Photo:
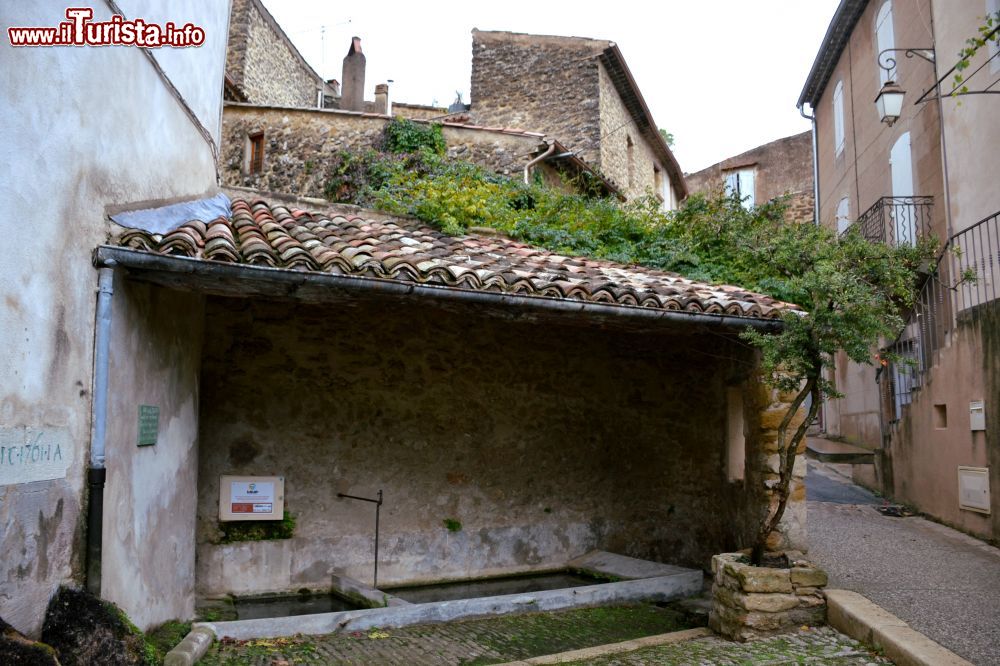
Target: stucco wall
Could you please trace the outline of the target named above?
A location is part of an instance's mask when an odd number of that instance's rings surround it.
[[[1000,192],[996,186],[996,176],[1000,161],[996,148],[1000,143],[1000,123],[996,122],[997,110],[996,98],[988,95],[970,95],[953,98],[944,97],[942,104],[947,151],[953,232],[957,232],[1000,210]],[[966,40],[975,35],[986,11],[986,3],[981,0],[969,1],[966,11],[956,11],[946,3],[934,3],[934,30],[940,69],[945,70],[955,64],[958,52],[967,46]],[[1000,75],[1000,56],[995,58],[966,83],[970,91],[981,91]],[[991,51],[983,47],[963,73],[968,76],[983,64]],[[942,85],[949,91],[954,81],[950,76]]]
[[[232,0],[232,21],[227,60],[227,71],[252,103],[312,108],[318,105],[317,95],[324,82],[307,66],[266,9],[256,0]]]
[[[889,157],[892,146],[903,133],[910,132],[914,194],[934,197],[930,230],[939,240],[947,237],[944,194],[937,108],[935,103],[913,104],[917,96],[934,84],[934,67],[919,58],[898,58],[897,83],[908,92],[900,119],[891,127],[881,123],[873,101],[881,87],[875,42],[875,20],[881,4],[872,2],[864,11],[814,111],[817,120],[818,160],[820,187],[820,222],[836,230],[837,207],[842,197],[849,198],[849,219],[855,220],[881,198],[892,195]],[[877,397],[874,392],[874,373],[870,367],[853,364],[842,354],[837,355],[836,389],[846,396],[842,399],[829,401],[826,414],[828,430],[869,448],[879,448],[881,444]],[[929,0],[893,3],[893,23],[896,45],[933,44]],[[835,151],[833,97],[838,80],[843,82],[845,148],[838,156]]]
[[[913,104],[920,93],[935,84],[934,68],[921,58],[898,57],[897,83],[908,92],[901,117],[892,127],[880,122],[874,101],[881,87],[875,49],[875,19],[881,3],[871,2],[863,13],[814,111],[817,120],[821,223],[835,229],[837,206],[842,197],[848,197],[852,221],[866,211],[881,197],[892,195],[889,155],[892,146],[903,133],[910,131],[914,194],[934,197],[932,229],[939,238],[946,237],[943,186],[937,107],[934,103]],[[893,3],[895,42],[901,46],[933,43],[929,0]],[[845,149],[838,156],[835,150],[833,100],[837,81],[843,81]]]
[[[202,297],[129,282],[118,275],[115,294],[108,422],[108,480],[105,492],[104,542],[101,596],[118,604],[142,630],[175,619],[194,616],[195,524],[197,485],[198,381],[204,312]],[[156,445],[138,447],[138,405],[159,407],[159,430]]]
[[[898,500],[910,503],[941,520],[967,531],[989,538],[996,538],[1000,533],[1000,431],[997,425],[1000,415],[1000,326],[1000,308],[995,301],[992,305],[979,307],[974,318],[965,314],[954,331],[951,345],[941,350],[936,364],[922,379],[920,388],[912,394],[912,403],[904,407],[902,420],[890,429],[894,495]],[[959,508],[958,466],[990,467],[991,515]],[[987,431],[971,432],[969,406],[970,401],[986,401]],[[943,405],[947,414],[946,428],[938,427],[935,417],[935,405]]]
[[[27,428],[57,437],[69,445],[72,464],[53,479],[0,484],[0,616],[20,630],[36,634],[50,596],[59,582],[82,582],[82,558],[84,479],[89,453],[96,272],[91,264],[91,250],[107,236],[106,207],[202,196],[214,190],[216,169],[211,149],[138,48],[11,48],[5,38],[0,41],[0,111],[7,129],[0,155],[10,177],[0,182],[0,196],[6,208],[0,227],[4,250],[4,269],[0,274],[0,374],[5,378],[0,393],[0,432]],[[196,23],[206,30],[207,44],[178,53],[153,52],[207,129],[218,137],[228,2],[178,2],[165,9],[124,1],[119,3],[127,16]],[[4,25],[55,25],[64,18],[66,3],[44,2],[3,6]],[[107,20],[111,13],[102,5],[95,5],[95,19]]]
[[[558,140],[590,164],[600,167],[601,151],[601,98],[597,56],[609,45],[608,41],[565,37],[551,37],[501,32],[474,31],[471,84],[471,114],[477,124],[495,127],[510,127],[545,133]]]
[[[665,337],[484,319],[471,311],[445,312],[426,305],[379,304],[329,308],[213,300],[208,301],[201,403],[198,584],[202,593],[328,586],[331,571],[365,580],[371,577],[373,507],[336,498],[338,492],[368,496],[384,489],[379,580],[388,583],[460,577],[557,564],[595,547],[630,555],[697,566],[706,565],[711,554],[744,543],[760,505],[760,481],[767,474],[757,466],[748,475],[758,484],[727,483],[725,468],[725,383],[740,381],[751,365],[745,348],[718,337]],[[221,474],[284,475],[288,509],[297,516],[297,533],[293,541],[217,546],[218,484]],[[758,452],[759,419],[748,418],[748,457]],[[451,533],[442,523],[447,517],[461,522],[462,530]]]

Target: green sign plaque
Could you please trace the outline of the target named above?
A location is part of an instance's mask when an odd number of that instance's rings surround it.
[[[155,445],[157,441],[159,425],[159,406],[139,405],[138,410],[138,446],[146,446]]]

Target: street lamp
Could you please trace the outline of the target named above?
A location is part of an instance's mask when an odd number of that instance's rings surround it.
[[[883,86],[876,97],[875,102],[881,121],[891,127],[901,114],[905,91],[901,88],[893,81],[889,80]]]

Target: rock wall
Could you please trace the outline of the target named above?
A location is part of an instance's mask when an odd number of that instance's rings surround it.
[[[686,175],[685,179],[690,193],[722,191],[727,173],[741,169],[754,169],[755,202],[762,203],[786,194],[792,195],[789,202],[788,219],[799,221],[812,221],[814,217],[814,202],[812,144],[811,130],[759,146],[736,156],[731,157],[695,173]]]
[[[558,565],[593,548],[666,562],[707,567],[711,555],[745,545],[762,507],[760,489],[727,481],[724,468],[726,383],[738,382],[754,361],[743,346],[718,336],[666,336],[485,318],[471,310],[445,311],[425,305],[362,303],[339,308],[211,299],[208,303],[202,375],[198,533],[198,583],[201,593],[329,586],[331,572],[369,580],[372,566],[373,507],[337,498],[337,492],[368,496],[384,489],[379,577],[386,584],[476,576]],[[293,540],[216,545],[219,479],[222,474],[284,475],[288,509],[297,517]],[[445,519],[457,521],[461,529],[448,530]]]
[[[640,133],[638,126],[625,106],[606,69],[600,65],[600,170],[611,180],[618,185],[623,194],[629,199],[647,194],[652,191],[666,197],[664,186],[669,181],[665,170],[659,163],[652,149]]]
[[[223,114],[223,145],[220,157],[220,172],[225,185],[250,187],[265,191],[294,194],[302,196],[323,197],[326,182],[331,178],[329,157],[343,151],[360,154],[371,148],[381,135],[388,118],[384,116],[364,115],[348,112],[306,109],[271,108],[226,104]],[[264,132],[263,171],[250,175],[248,168],[248,137],[257,132]]]
[[[232,0],[226,67],[226,71],[252,103],[310,108],[316,108],[318,101],[317,95],[324,83],[301,57],[273,18],[258,0]]]
[[[517,128],[543,133],[557,139],[593,166],[601,166],[601,100],[599,66],[596,58],[610,43],[606,41],[580,38],[551,37],[500,32],[485,32],[473,30],[473,42],[470,114],[478,125]]]
[[[380,138],[389,117],[327,110],[274,108],[226,104],[223,115],[223,148],[220,158],[220,170],[225,185],[255,188],[264,191],[294,194],[299,196],[324,197],[325,184],[331,177],[330,157],[344,151],[360,154],[372,148]],[[541,136],[450,126],[443,129],[449,156],[478,164],[501,174],[517,176],[541,145]],[[264,135],[263,171],[257,174],[249,174],[247,151],[249,135],[262,131]]]

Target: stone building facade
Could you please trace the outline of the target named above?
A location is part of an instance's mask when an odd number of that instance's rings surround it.
[[[690,192],[712,192],[730,188],[734,182],[751,183],[752,190],[742,190],[738,193],[743,197],[751,196],[749,203],[760,204],[788,194],[788,218],[797,221],[813,221],[815,200],[812,159],[812,138],[810,130],[802,133],[773,141],[722,161],[695,173],[686,175],[686,181]]]
[[[680,168],[659,132],[618,47],[611,41],[574,37],[546,36],[474,30],[470,116],[478,125],[525,128],[555,137],[604,174],[629,198],[652,192],[661,197],[666,207],[673,208],[688,192]]]
[[[320,107],[321,96],[327,89],[327,85],[301,55],[260,0],[232,0],[226,64],[226,75],[250,103],[302,107]]]
[[[389,119],[387,115],[333,110],[283,108],[227,102],[223,112],[223,150],[220,156],[220,174],[225,185],[320,198],[326,196],[326,184],[331,178],[332,158],[342,152],[361,154],[376,146]],[[445,122],[442,126],[449,156],[477,164],[502,175],[519,176],[529,161],[549,148],[550,142],[540,133]],[[586,172],[600,179],[587,164],[570,156],[540,162],[534,168],[548,184],[564,187],[564,175],[571,177]],[[260,137],[262,154],[259,171],[250,168],[250,137]],[[605,193],[617,194],[610,183],[605,183]]]

